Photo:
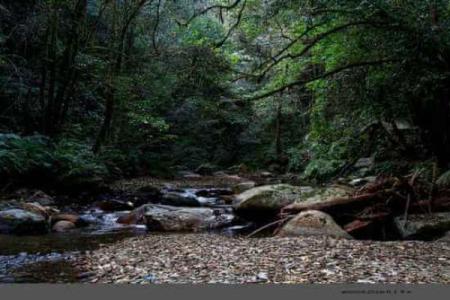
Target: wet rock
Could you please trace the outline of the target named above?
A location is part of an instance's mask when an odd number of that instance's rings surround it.
[[[201,205],[199,201],[196,198],[189,195],[185,195],[181,193],[171,191],[171,192],[164,193],[161,199],[161,203],[167,205],[176,206],[180,206],[197,207]]]
[[[233,192],[236,194],[238,194],[250,189],[254,188],[256,185],[257,184],[253,181],[248,181],[240,183],[233,187]]]
[[[119,224],[130,225],[143,224],[144,220],[145,206],[142,206],[128,213],[118,217],[116,221]]]
[[[52,216],[51,217],[51,224],[53,224],[57,223],[61,221],[65,221],[73,223],[77,227],[82,227],[87,226],[89,225],[89,221],[77,215],[71,214],[57,214]]]
[[[278,184],[276,185],[269,185],[252,188],[236,196],[236,203],[235,210],[242,213],[263,211],[268,212],[275,213],[285,206],[299,199],[301,194],[300,188],[285,184]]]
[[[38,214],[42,216],[47,219],[54,214],[59,213],[59,210],[56,209],[48,206],[45,206],[45,207],[39,204],[39,203],[34,202],[32,203],[26,203],[22,204],[22,208],[27,211]]]
[[[404,239],[417,239],[430,240],[443,235],[445,232],[450,231],[450,212],[441,212],[443,213],[421,214],[412,214],[407,216],[406,223],[404,216],[395,217],[394,222],[399,232]]]
[[[0,233],[13,234],[25,235],[26,234],[43,234],[48,232],[48,225],[45,218],[41,215],[21,209],[9,209],[11,210],[0,211]]]
[[[74,223],[67,221],[58,221],[52,226],[52,230],[56,232],[65,232],[76,228],[76,226]]]
[[[135,207],[134,206],[133,203],[114,199],[110,199],[112,200],[107,200],[101,201],[97,203],[97,207],[106,212],[122,211],[131,210]]]
[[[197,208],[175,207],[160,205],[145,205],[145,210],[144,217],[148,230],[165,231],[198,232],[199,231],[217,228],[225,226],[229,224],[233,221],[234,217],[230,214],[226,214],[224,210],[207,208]]]
[[[293,236],[329,236],[337,238],[341,238],[352,239],[352,237],[346,232],[335,222],[331,216],[325,213],[318,211],[311,210],[309,211],[301,212],[292,219],[285,224],[279,232],[278,235],[282,237]]]

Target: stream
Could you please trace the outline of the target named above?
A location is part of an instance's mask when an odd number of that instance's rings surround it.
[[[0,234],[0,283],[67,283],[82,282],[88,274],[80,274],[72,266],[78,255],[87,254],[98,247],[116,242],[129,237],[151,234],[171,234],[159,232],[151,232],[147,230],[146,225],[125,225],[115,222],[119,217],[130,212],[128,210],[111,212],[103,210],[94,205],[78,208],[77,214],[89,222],[89,226],[60,233],[53,232],[44,235],[22,236]],[[185,188],[183,189],[167,189],[162,192],[175,194],[191,201],[197,201],[200,207],[209,207],[228,208],[227,213],[232,214],[231,207],[224,204],[220,196],[224,189],[203,189]],[[256,225],[239,219],[229,226],[212,230],[216,233],[227,235],[237,235],[250,232]],[[59,207],[63,212],[65,207]]]

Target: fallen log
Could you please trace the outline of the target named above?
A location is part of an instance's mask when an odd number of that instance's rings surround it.
[[[377,193],[369,193],[355,196],[347,197],[341,197],[335,198],[329,201],[322,202],[304,203],[294,203],[289,205],[285,207],[281,210],[281,214],[288,214],[297,213],[306,210],[317,210],[329,213],[331,213],[334,211],[339,211],[341,212],[355,208],[359,208],[364,207],[371,205],[376,202],[384,199],[383,194],[379,192]]]
[[[371,220],[367,220],[365,221],[357,219],[346,225],[342,228],[348,233],[351,234],[356,231],[367,227],[373,223],[373,221]]]
[[[409,210],[412,213],[429,213],[429,208],[431,208],[432,212],[435,212],[450,211],[450,197],[440,197],[430,200],[421,200],[411,204]]]

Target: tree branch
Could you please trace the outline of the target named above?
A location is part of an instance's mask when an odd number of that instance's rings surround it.
[[[243,99],[248,100],[256,100],[269,97],[275,94],[283,91],[288,88],[296,86],[302,86],[320,79],[326,78],[348,69],[356,68],[366,66],[371,66],[394,62],[399,61],[394,59],[381,59],[383,60],[368,61],[352,63],[339,67],[315,77],[311,78],[307,80],[302,80],[294,81],[283,86],[256,96],[245,98]]]
[[[190,24],[194,19],[209,12],[210,11],[215,9],[224,10],[230,10],[238,6],[238,4],[243,0],[236,0],[236,1],[229,5],[213,5],[209,7],[208,7],[201,11],[196,13],[187,20],[189,21],[183,22],[177,21],[178,24],[182,26],[186,26]]]
[[[228,39],[231,35],[235,28],[239,25],[242,18],[243,12],[246,6],[247,0],[244,0],[244,1],[238,15],[237,20],[231,27],[228,31],[226,35],[220,42],[215,45],[215,48],[218,48],[222,46]]]

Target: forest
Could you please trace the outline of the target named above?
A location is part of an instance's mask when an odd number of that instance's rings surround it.
[[[0,283],[234,283],[450,283],[450,1],[439,0],[13,0],[0,0]]]

